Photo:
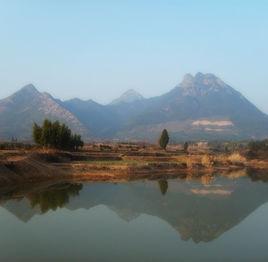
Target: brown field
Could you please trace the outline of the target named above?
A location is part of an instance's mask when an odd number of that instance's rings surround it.
[[[105,144],[87,144],[82,151],[76,152],[68,152],[53,150],[46,150],[35,148],[4,150],[0,150],[0,186],[17,185],[15,184],[41,182],[61,180],[80,180],[103,181],[116,181],[142,179],[162,179],[180,177],[200,177],[205,181],[209,180],[216,173],[232,176],[237,176],[237,174],[245,174],[244,170],[249,170],[253,173],[258,171],[262,171],[264,177],[268,168],[268,159],[248,159],[237,152],[227,153],[212,152],[208,147],[204,147],[192,146],[186,154],[183,150],[181,146],[169,146],[166,151],[159,149],[156,145],[140,144],[109,143]]]

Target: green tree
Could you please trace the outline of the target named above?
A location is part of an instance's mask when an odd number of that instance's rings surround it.
[[[43,123],[42,127],[38,126],[35,122],[33,128],[33,137],[36,144],[46,147],[61,149],[68,150],[77,150],[82,147],[84,146],[84,142],[82,140],[80,135],[76,134],[72,134],[71,129],[67,126],[64,124],[60,124],[60,122],[58,121],[52,122],[46,119]]]
[[[55,148],[59,148],[60,142],[60,130],[61,126],[59,122],[60,121],[56,121],[53,123],[52,124],[51,129],[52,127],[51,134],[51,146]]]
[[[59,148],[62,149],[71,149],[69,148],[73,149],[72,146],[71,139],[72,133],[70,129],[64,124],[62,124],[60,128],[59,143]]]
[[[162,149],[166,149],[167,146],[169,141],[169,137],[168,133],[166,129],[165,128],[162,132],[162,133],[159,139],[159,144]]]
[[[50,121],[47,119],[45,119],[43,123],[42,130],[42,140],[43,146],[48,147],[52,146],[51,145],[52,139],[52,125],[51,121]]]
[[[42,128],[38,125],[35,123],[33,125],[33,138],[35,143],[41,145],[42,143]]]
[[[74,134],[71,139],[72,147],[75,149],[73,150],[78,150],[79,148],[84,146],[84,142],[82,140],[80,135]]]

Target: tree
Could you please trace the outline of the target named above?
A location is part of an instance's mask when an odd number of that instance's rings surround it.
[[[33,136],[35,143],[40,144],[42,144],[42,128],[38,125],[35,123],[33,125]]]
[[[41,145],[45,147],[68,150],[77,150],[82,147],[84,146],[84,142],[82,140],[80,135],[76,134],[72,134],[72,133],[69,127],[64,124],[60,124],[60,122],[58,121],[52,122],[46,119],[41,127],[35,123],[34,122],[33,129],[33,137],[36,144]]]
[[[188,142],[185,142],[184,145],[184,152],[187,153],[188,153],[188,149],[189,145]]]
[[[52,125],[51,121],[50,121],[47,119],[45,119],[43,123],[42,130],[42,136],[41,141],[43,146],[48,147],[52,146],[51,145],[52,139]]]
[[[162,132],[162,133],[159,139],[159,144],[161,148],[166,150],[166,148],[168,144],[169,140],[169,136],[167,131],[165,128]]]
[[[60,129],[61,125],[60,125],[59,121],[54,121],[56,122],[52,123],[51,128],[52,128],[51,133],[51,143],[52,147],[58,148],[59,147],[60,137]]]

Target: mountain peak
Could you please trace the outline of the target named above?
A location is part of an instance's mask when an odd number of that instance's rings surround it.
[[[144,99],[142,95],[136,91],[132,89],[130,89],[128,90],[122,94],[119,98],[116,99],[111,102],[112,105],[122,103],[130,103]]]
[[[208,73],[204,74],[200,72],[198,72],[197,74],[196,72],[195,78],[194,76],[195,81],[209,81],[207,80],[212,81],[218,81],[219,79],[218,77],[211,73]]]
[[[195,77],[191,74],[190,73],[186,73],[188,74],[185,74],[183,78],[183,82],[186,81],[186,82],[189,81],[193,81]]]
[[[12,99],[26,99],[26,100],[30,98],[33,99],[33,98],[41,96],[41,94],[36,88],[33,84],[29,84],[24,86],[23,87],[12,95],[9,97]]]
[[[38,92],[38,91],[34,85],[30,83],[31,84],[28,84],[21,88],[20,91],[21,91],[32,92],[30,93],[34,92]]]
[[[194,76],[190,74],[186,74],[183,79],[183,80],[179,86],[183,89],[186,94],[204,94],[210,91],[217,91],[225,89],[230,89],[230,87],[226,84],[219,78],[213,74],[209,73],[204,74],[200,72],[199,72]]]

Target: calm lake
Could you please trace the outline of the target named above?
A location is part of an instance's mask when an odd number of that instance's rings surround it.
[[[268,183],[260,181],[253,181],[249,176],[242,176],[238,174],[229,178],[218,176],[213,179],[209,177],[197,180],[182,179],[117,183],[65,183],[32,189],[28,188],[1,191],[0,206],[0,261],[136,261],[268,261]]]

